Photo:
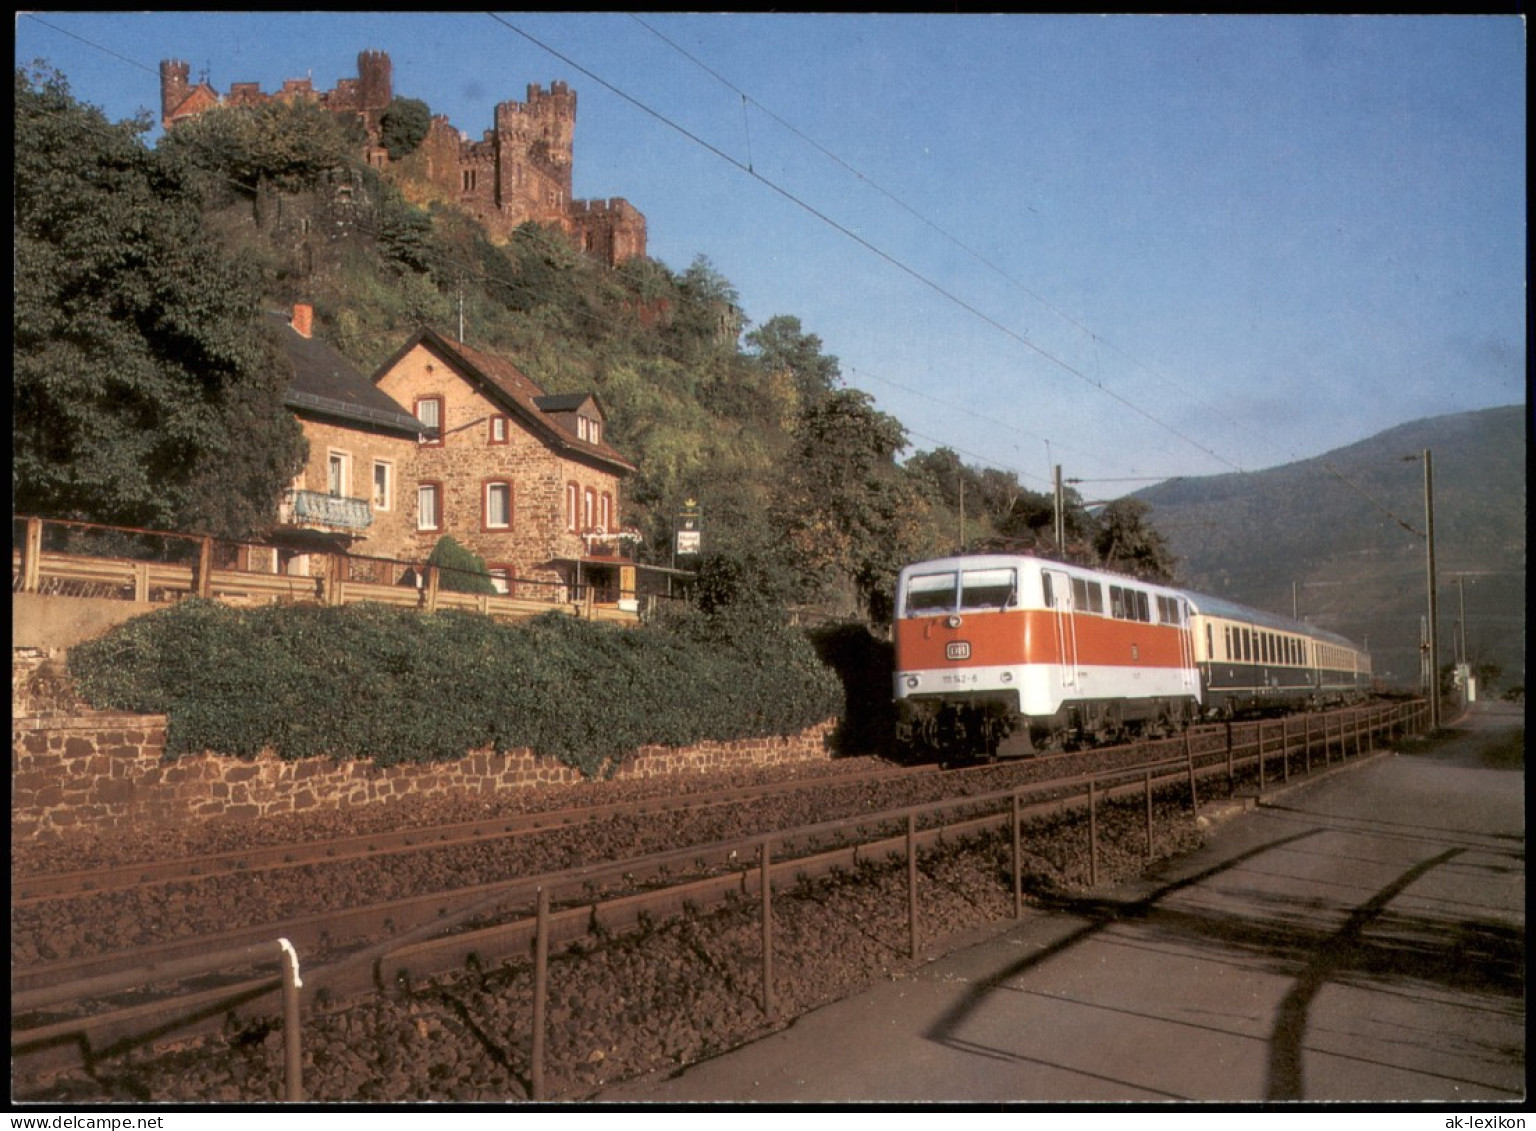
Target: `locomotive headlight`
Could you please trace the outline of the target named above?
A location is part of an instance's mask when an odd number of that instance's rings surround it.
[[[1007,684],[1012,682],[1013,676],[1011,672],[1006,671],[1001,674],[1000,679],[1002,683]]]
[[[950,615],[946,621],[947,628],[956,629],[960,627],[962,623],[961,617],[957,615]]]
[[[909,676],[906,681],[906,684],[909,690],[915,690],[919,685],[920,681],[918,677],[914,676]]]

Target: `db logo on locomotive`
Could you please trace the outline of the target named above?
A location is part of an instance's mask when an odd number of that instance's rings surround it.
[[[969,660],[971,654],[971,646],[969,642],[963,641],[949,642],[946,646],[946,659],[953,661]]]

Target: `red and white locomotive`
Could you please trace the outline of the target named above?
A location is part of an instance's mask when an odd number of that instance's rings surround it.
[[[911,745],[984,757],[1022,755],[1070,744],[1114,741],[1135,734],[1169,734],[1206,715],[1313,701],[1360,692],[1370,685],[1369,658],[1341,637],[1237,605],[1099,570],[1017,555],[965,555],[916,563],[900,571],[895,607],[895,691],[899,735]]]

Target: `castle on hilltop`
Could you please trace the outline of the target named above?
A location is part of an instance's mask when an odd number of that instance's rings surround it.
[[[563,82],[552,82],[548,91],[530,83],[525,102],[507,101],[494,106],[494,126],[476,142],[437,115],[417,151],[403,160],[444,197],[481,221],[494,238],[505,239],[523,222],[557,227],[581,249],[612,266],[646,254],[645,216],[624,199],[574,200],[571,193],[576,96]],[[387,168],[392,162],[379,140],[382,117],[393,98],[391,59],[382,50],[359,53],[357,77],[341,79],[331,91],[316,91],[310,79],[287,79],[276,93],[267,94],[251,81],[234,83],[222,97],[205,81],[191,83],[188,63],[171,59],[160,64],[162,122],[166,129],[215,107],[250,107],[273,101],[311,101],[330,111],[357,115],[370,139],[363,157],[374,167]]]

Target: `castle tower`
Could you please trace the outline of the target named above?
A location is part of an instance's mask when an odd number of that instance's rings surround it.
[[[577,99],[564,82],[554,82],[547,93],[537,84],[527,86],[527,102],[502,102],[495,107],[495,138],[499,155],[498,183],[504,204],[523,196],[534,213],[553,208],[561,211],[571,199],[573,144]]]
[[[535,159],[544,164],[559,183],[565,200],[569,202],[571,195],[575,121],[576,117],[576,96],[564,82],[554,81],[546,94],[538,84],[530,84],[527,91],[527,106],[536,134],[532,151]]]
[[[388,54],[382,51],[368,50],[359,53],[357,58],[358,88],[358,110],[364,112],[386,110],[392,100],[392,63]]]
[[[173,112],[180,106],[187,96],[189,89],[190,64],[179,60],[164,60],[160,65],[161,98],[162,106],[162,125],[168,126]]]

